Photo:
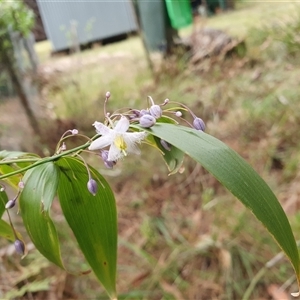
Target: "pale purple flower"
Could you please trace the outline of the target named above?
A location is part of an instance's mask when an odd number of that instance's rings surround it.
[[[104,163],[107,168],[112,169],[116,163],[116,161],[108,161],[108,155],[109,151],[107,150],[102,150],[100,154],[101,154],[101,157]]]
[[[145,114],[146,115],[143,115],[139,120],[139,124],[142,126],[140,127],[148,128],[152,127],[156,122],[156,118],[154,116]]]
[[[162,110],[160,106],[158,105],[152,105],[149,110],[150,114],[157,119],[161,117],[162,115]]]
[[[89,150],[93,150],[102,149],[108,146],[110,146],[108,154],[108,161],[116,161],[121,158],[125,156],[129,153],[139,154],[141,152],[136,145],[136,143],[139,143],[146,137],[147,133],[145,132],[127,132],[130,124],[128,119],[123,115],[114,128],[112,129],[106,126],[102,123],[97,121],[93,124],[98,134],[103,135],[97,139],[93,141],[89,147]]]
[[[150,114],[149,110],[143,109],[139,112],[139,116],[142,117],[144,115],[150,115]]]
[[[198,130],[203,131],[205,131],[205,127],[206,127],[204,122],[201,118],[197,117],[196,117],[193,122],[193,127]]]
[[[96,195],[98,188],[97,182],[94,179],[90,178],[87,184],[87,187],[90,193],[94,196]]]
[[[24,242],[18,239],[16,240],[15,240],[14,244],[16,252],[21,255],[24,255],[25,253],[25,246]]]

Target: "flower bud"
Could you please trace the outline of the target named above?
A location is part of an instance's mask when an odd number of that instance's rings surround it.
[[[156,122],[156,120],[154,116],[150,115],[144,115],[140,118],[139,123],[140,125],[145,128],[149,128],[153,126]]]
[[[16,199],[12,199],[14,200],[10,200],[6,203],[5,207],[6,209],[10,209],[14,207],[16,202]]]
[[[106,95],[106,99],[109,99],[111,95],[112,94],[108,91],[107,90],[105,97]]]
[[[16,252],[21,255],[24,255],[25,253],[25,246],[24,242],[18,239],[16,240],[15,240],[14,244]]]
[[[168,104],[170,100],[167,98],[166,98],[163,103],[162,105],[164,105]]]
[[[150,112],[148,110],[142,109],[139,113],[139,117],[142,117],[144,115],[150,115]]]
[[[63,142],[62,146],[60,148],[61,151],[65,151],[67,148],[65,142]]]
[[[116,165],[116,162],[114,161],[104,161],[104,166],[105,164],[106,168],[111,169]]]
[[[108,155],[109,151],[107,150],[102,150],[100,153],[101,157],[103,161],[107,161],[108,159]]]
[[[162,110],[160,106],[158,105],[152,105],[149,110],[150,114],[157,119],[161,117],[162,115]]]
[[[178,111],[177,110],[175,114],[177,118],[178,117],[181,117],[182,116],[182,112]]]
[[[171,151],[171,145],[167,142],[165,140],[161,139],[160,142],[164,149],[168,151]]]
[[[72,129],[74,130],[71,130],[72,135],[77,135],[78,134],[78,130],[76,129]]]
[[[108,158],[108,150],[102,150],[100,156],[101,154],[101,157],[105,165],[108,169],[112,169],[116,163],[116,161],[109,161]]]
[[[132,109],[131,112],[132,113],[129,117],[132,119],[140,117],[140,110],[134,109]]]
[[[196,130],[205,131],[205,126],[206,128],[204,121],[200,118],[196,117],[193,122],[193,125]]]
[[[98,187],[97,183],[94,179],[90,178],[87,184],[87,187],[90,193],[94,196],[96,195]]]
[[[18,183],[18,187],[21,189],[23,189],[25,185],[23,181],[22,180]]]

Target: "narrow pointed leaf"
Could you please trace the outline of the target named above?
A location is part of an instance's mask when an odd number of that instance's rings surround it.
[[[7,203],[8,199],[7,195],[5,191],[3,191],[1,192],[0,190],[0,219],[5,211],[5,204]],[[1,185],[0,187],[1,189]]]
[[[1,219],[0,222],[0,236],[4,238],[9,240],[14,241],[15,239],[14,233],[11,227],[8,223]]]
[[[271,234],[284,252],[290,260],[295,270],[299,282],[300,273],[299,266],[299,256],[297,246],[289,222],[285,213],[276,197],[269,187],[265,182],[249,164],[234,151],[219,140],[203,132],[181,126],[176,126],[169,124],[157,124],[147,131],[156,136],[165,140],[183,151],[198,162],[213,175],[235,196],[245,205],[266,228]]]
[[[54,163],[48,162],[27,171],[23,179],[25,186],[20,196],[19,202],[21,213],[26,230],[37,249],[48,259],[55,264],[63,268],[60,252],[59,242],[56,229],[50,215],[49,211],[57,190],[59,175],[57,168]]]
[[[85,257],[95,274],[106,290],[109,295],[112,299],[116,297],[116,271],[117,249],[117,223],[116,206],[114,196],[109,186],[102,176],[95,170],[90,168],[93,179],[97,182],[98,190],[94,197],[87,189],[88,176],[86,166],[80,161],[71,157],[65,157],[57,161],[56,164],[60,169],[61,173],[58,189],[58,194],[62,209],[66,219],[73,232],[82,251]]]

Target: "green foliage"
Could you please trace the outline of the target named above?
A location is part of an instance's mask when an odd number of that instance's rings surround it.
[[[247,298],[255,287],[252,297],[260,297],[259,293],[255,294],[261,288],[265,294],[265,285],[269,282],[284,281],[292,270],[286,264],[280,265],[280,272],[270,271],[269,267],[263,268],[263,275],[270,274],[258,288],[256,272],[265,262],[265,258],[279,250],[257,229],[255,222],[234,205],[232,198],[220,195],[214,183],[205,185],[208,175],[201,172],[193,174],[186,185],[188,197],[182,196],[182,208],[174,202],[175,194],[165,197],[161,178],[152,184],[150,191],[143,188],[141,199],[136,200],[139,205],[128,213],[120,209],[123,218],[135,229],[138,223],[136,219],[132,220],[132,214],[141,217],[140,238],[136,236],[135,243],[121,239],[120,245],[127,248],[125,252],[133,262],[129,269],[127,261],[121,263],[120,273],[127,275],[118,277],[131,292],[120,295],[120,299],[134,298],[139,299],[153,297],[171,299],[185,299],[189,289],[193,284],[191,277],[186,276],[193,272],[199,292],[198,282],[212,282],[226,289],[226,299],[242,298],[246,290]],[[155,87],[155,91],[161,97],[171,88],[172,98],[183,98],[188,102],[200,98],[204,103],[204,109],[207,119],[214,115],[210,130],[231,143],[231,134],[234,139],[234,147],[255,145],[255,153],[247,148],[243,154],[250,160],[259,153],[267,152],[266,156],[275,153],[283,145],[279,154],[287,160],[286,170],[288,178],[292,178],[299,171],[297,166],[299,142],[297,128],[298,119],[297,98],[294,86],[288,91],[277,89],[286,78],[298,86],[298,79],[293,80],[290,69],[272,65],[253,65],[264,70],[258,80],[252,78],[253,66],[243,65],[245,70],[235,70],[230,67],[223,74],[221,67],[216,67],[215,71],[199,78],[199,89],[195,85],[195,74],[186,78],[176,78],[166,86]],[[235,195],[262,222],[290,259],[297,273],[299,273],[299,260],[293,234],[284,213],[275,197],[270,190],[250,167],[228,147],[210,136],[174,125],[156,124],[150,131],[147,142],[156,148],[163,156],[170,172],[180,170],[184,153],[190,155],[207,169]],[[83,162],[67,155],[63,158],[55,156],[44,159],[44,165],[54,165],[60,174],[59,179],[58,196],[66,218],[98,279],[102,282],[107,290],[114,296],[114,290],[116,255],[115,249],[116,229],[114,200],[106,195],[111,193],[110,188],[99,174],[91,168],[93,178],[97,179],[100,190],[99,198],[90,195],[85,187],[88,177]],[[199,230],[194,221],[195,215],[200,205],[201,200],[209,204],[198,214],[208,214],[215,220],[211,223],[205,219],[205,225],[214,229],[208,230],[212,237],[204,238],[205,229]],[[88,89],[90,82],[82,83],[79,77],[80,89],[91,93],[80,94],[76,88],[70,90],[68,97],[71,109],[73,96],[81,102],[82,98],[94,100],[95,91]],[[229,255],[233,262],[234,273],[219,272],[223,262],[216,263],[216,257],[222,253]],[[0,164],[0,174],[14,172],[26,167],[16,162],[12,164]],[[204,185],[204,192],[189,195],[191,182],[195,185]],[[98,235],[98,228],[92,228],[92,222],[99,222],[101,236],[108,236],[113,240],[97,239],[97,243],[93,242]],[[70,114],[74,113],[80,121],[80,103],[90,105],[89,100],[75,104]],[[161,137],[172,144],[171,151],[164,149],[159,142]],[[16,185],[20,177],[15,175],[7,178],[9,183]],[[127,276],[134,269],[138,275],[136,281],[131,281]],[[264,149],[260,150],[254,139],[266,141]],[[146,203],[148,199],[157,197],[155,193],[161,193],[161,197],[155,202]],[[109,271],[102,263],[108,256],[110,260]],[[132,180],[136,182],[141,177],[132,170]],[[122,95],[127,90],[119,88],[119,98],[126,102]],[[194,105],[202,112],[203,102]],[[130,168],[135,170],[137,163],[133,159]],[[140,180],[132,187],[140,190]],[[197,240],[190,237],[192,231],[196,232]],[[128,207],[132,204],[133,199],[126,199]],[[127,230],[134,236],[138,230]],[[267,33],[258,44],[268,39]],[[237,71],[238,75],[228,78],[228,74],[233,74]],[[173,204],[176,214],[169,211]],[[141,159],[139,163],[141,170],[144,165]],[[222,76],[227,79],[222,82],[218,81]],[[181,218],[177,217],[182,213],[187,213]],[[235,107],[239,110],[240,115],[236,114]],[[108,248],[114,250],[107,255]],[[98,250],[103,255],[97,257]],[[223,128],[224,120],[228,127]],[[158,175],[154,172],[153,181]],[[282,101],[281,94],[287,99]],[[38,164],[33,170],[40,169]],[[118,106],[114,100],[112,106]],[[260,166],[265,166],[265,159]],[[95,210],[101,213],[95,215]]]
[[[66,157],[59,160],[56,164],[60,170],[60,178],[58,188],[58,195],[63,212],[66,219],[73,232],[82,251],[89,264],[109,295],[112,299],[116,297],[116,272],[117,250],[117,225],[116,206],[113,193],[103,177],[95,170],[91,168],[92,177],[98,184],[98,193],[94,196],[89,192],[86,186],[88,179],[85,165],[81,162],[74,158]]]
[[[57,265],[64,268],[60,253],[60,244],[55,226],[50,215],[50,208],[57,193],[66,220],[73,232],[81,250],[95,274],[106,290],[111,299],[115,299],[116,295],[117,232],[117,223],[116,206],[113,193],[103,177],[94,169],[88,166],[81,160],[67,155],[86,148],[90,142],[74,149],[59,153],[52,157],[34,161],[31,167],[26,173],[23,179],[25,186],[20,197],[20,208],[26,229],[32,241],[36,247],[44,256]],[[160,150],[171,172],[178,171],[182,163],[183,153],[187,154],[210,172],[235,196],[242,202],[267,229],[290,260],[299,281],[299,258],[297,246],[288,220],[279,202],[269,187],[255,171],[235,152],[219,140],[201,131],[181,126],[163,117],[150,129],[146,129],[149,134],[148,142]],[[158,229],[172,247],[178,244],[174,242],[169,231],[162,220],[156,219],[153,227],[148,218],[141,229],[147,240],[149,236],[155,244],[155,233]],[[98,190],[95,196],[87,189],[87,182],[92,178],[97,182]],[[14,237],[8,231],[8,226],[3,223],[2,234],[8,238]],[[171,151],[164,149],[159,142],[161,138],[170,144]],[[1,175],[1,179],[17,172],[9,170],[3,170],[9,174]],[[150,261],[154,260],[150,256],[144,255],[143,251],[136,250]],[[30,167],[26,166],[17,170],[20,174]],[[136,125],[132,125],[136,131],[140,128]],[[180,238],[184,243],[186,239]],[[1,165],[6,165],[5,160]]]
[[[5,211],[5,204],[7,203],[8,199],[7,195],[5,191],[1,191],[3,192],[0,192],[0,214],[1,218],[2,216]]]
[[[211,173],[256,216],[256,218],[262,222],[266,228],[273,236],[290,260],[295,270],[298,280],[300,277],[300,269],[298,249],[288,220],[279,202],[271,190],[261,178],[242,158],[220,141],[204,133],[183,127],[176,126],[168,124],[158,124],[148,131],[154,135],[162,139],[179,148],[198,162]]]
[[[278,20],[272,22],[261,27],[256,28],[252,28],[249,33],[249,38],[248,40],[250,44],[259,46],[264,48],[263,54],[266,54],[270,57],[274,59],[281,59],[287,55],[293,57],[297,56],[299,52],[300,46],[299,36],[300,24],[300,12],[297,8],[294,12],[287,17],[283,18],[278,18]]]
[[[59,243],[57,233],[53,222],[50,216],[50,208],[53,200],[56,194],[59,178],[59,174],[56,166],[51,162],[49,162],[27,171],[23,179],[25,186],[20,198],[20,208],[26,229],[32,241],[40,252],[50,261],[63,268],[63,265],[61,259]]]
[[[10,28],[14,31],[16,31],[26,36],[31,30],[34,24],[34,15],[33,11],[28,8],[23,1],[12,1],[0,0],[0,38],[6,35],[8,28]]]
[[[13,230],[10,224],[9,224],[5,221],[1,219],[0,220],[0,236],[8,240],[13,241],[15,240],[15,235]]]

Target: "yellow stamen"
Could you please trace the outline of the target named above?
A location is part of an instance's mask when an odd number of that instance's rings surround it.
[[[126,153],[127,145],[124,140],[122,136],[120,135],[119,135],[117,136],[116,137],[114,141],[114,143],[118,149],[119,149],[123,152],[124,156],[127,156],[127,151]]]

